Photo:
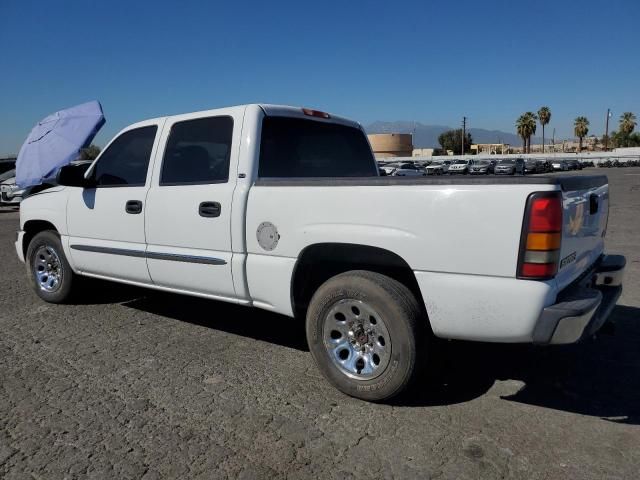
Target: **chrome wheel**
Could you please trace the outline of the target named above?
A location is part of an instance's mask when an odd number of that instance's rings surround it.
[[[40,289],[50,293],[56,292],[61,286],[64,273],[62,263],[56,251],[49,245],[41,245],[36,251],[33,258],[33,268],[36,281]]]
[[[346,299],[338,302],[330,309],[323,326],[323,338],[325,347],[329,356],[337,367],[345,374],[351,378],[358,380],[367,380],[375,378],[383,373],[389,362],[391,355],[391,340],[384,321],[376,311],[366,303],[359,300]]]

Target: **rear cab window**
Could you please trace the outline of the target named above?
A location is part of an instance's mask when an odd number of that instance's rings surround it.
[[[266,116],[263,120],[258,176],[264,178],[344,177],[367,177],[379,175],[377,166],[365,135],[360,129],[344,125],[297,118]]]

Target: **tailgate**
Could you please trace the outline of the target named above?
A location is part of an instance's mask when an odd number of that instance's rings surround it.
[[[564,178],[560,180],[563,196],[563,228],[559,267],[556,279],[561,290],[578,277],[597,260],[604,250],[604,237],[606,230],[609,207],[609,192],[607,178],[603,176],[591,177],[581,177],[577,176]]]

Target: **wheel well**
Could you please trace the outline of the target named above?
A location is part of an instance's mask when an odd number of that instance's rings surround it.
[[[53,230],[57,232],[57,230],[53,224],[47,221],[39,220],[30,220],[25,223],[24,228],[25,233],[23,238],[22,247],[23,253],[25,256],[29,244],[35,235],[42,231],[49,230]]]
[[[304,318],[309,303],[315,291],[328,279],[341,273],[352,270],[364,270],[376,272],[391,277],[406,286],[416,297],[424,310],[424,302],[415,276],[410,266],[398,255],[386,249],[358,244],[324,243],[309,246],[302,251],[294,269],[291,287],[292,306],[296,317]]]

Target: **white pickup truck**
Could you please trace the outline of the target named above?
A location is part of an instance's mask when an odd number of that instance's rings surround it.
[[[265,105],[247,105],[147,120],[127,127],[116,136],[90,166],[65,166],[58,173],[58,184],[23,200],[16,249],[36,293],[47,302],[69,302],[77,281],[86,276],[253,306],[305,320],[309,348],[322,374],[342,392],[371,401],[387,400],[403,391],[428,361],[432,337],[494,342],[573,343],[601,328],[620,294],[625,258],[604,254],[609,192],[605,176],[543,177],[380,177],[366,135],[358,123],[310,109]]]

